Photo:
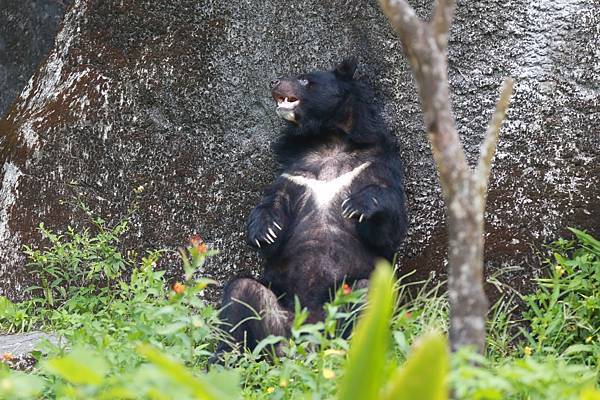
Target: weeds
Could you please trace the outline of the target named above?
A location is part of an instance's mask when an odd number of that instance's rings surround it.
[[[207,371],[207,362],[219,340],[227,340],[227,334],[219,329],[218,310],[200,296],[212,281],[201,277],[205,259],[216,253],[195,236],[187,247],[179,250],[185,271],[182,281],[168,287],[163,272],[155,268],[163,251],[150,251],[142,257],[118,251],[119,239],[127,229],[126,220],[109,229],[101,219],[94,219],[94,228],[77,232],[70,228],[63,236],[39,226],[49,245],[43,249],[28,247],[29,266],[43,284],[31,289],[32,300],[16,304],[0,297],[0,330],[10,332],[46,329],[61,337],[63,345],[44,344],[36,354],[40,361],[31,373],[15,372],[0,364],[0,398],[15,399],[48,398],[88,399],[188,398],[229,399],[380,398],[447,399],[449,386],[458,399],[599,399],[593,388],[598,382],[600,311],[600,242],[582,232],[574,230],[575,240],[560,240],[552,245],[553,258],[548,261],[549,278],[539,280],[537,292],[523,297],[526,305],[522,332],[514,334],[512,315],[515,307],[509,294],[490,309],[488,325],[488,355],[484,357],[464,349],[448,358],[443,333],[447,330],[448,305],[442,284],[393,282],[390,267],[381,265],[371,282],[369,307],[364,306],[365,291],[342,286],[325,307],[325,321],[307,325],[305,310],[297,303],[291,338],[267,337],[252,353],[236,350],[225,355],[224,364]],[[264,357],[276,343],[283,343],[283,357]],[[351,340],[346,339],[354,316],[362,314]]]
[[[531,322],[529,331],[523,329],[523,334],[528,340],[531,347],[537,352],[559,355],[575,361],[595,366],[600,365],[600,241],[579,230],[571,229],[577,239],[571,240],[560,239],[550,246],[553,257],[546,261],[549,271],[549,278],[538,279],[538,290],[533,294],[523,297],[528,307],[525,317]]]

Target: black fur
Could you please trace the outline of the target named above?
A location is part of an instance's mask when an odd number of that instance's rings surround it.
[[[368,279],[378,258],[392,259],[405,234],[407,226],[402,164],[394,138],[386,129],[372,101],[371,92],[364,83],[353,80],[357,62],[351,59],[338,64],[333,71],[316,72],[272,81],[274,99],[300,100],[283,134],[272,147],[281,171],[258,206],[253,209],[248,220],[248,240],[251,245],[260,249],[265,261],[265,268],[260,281],[239,278],[231,282],[224,294],[222,318],[233,330],[234,340],[252,348],[268,334],[289,335],[289,324],[293,319],[294,295],[310,311],[309,320],[316,321],[323,317],[322,307],[336,286],[343,281],[351,284]],[[362,165],[363,169],[353,181],[320,209],[316,200],[318,195],[301,182],[306,179],[328,182]],[[251,314],[240,304],[246,304],[259,314],[268,317],[261,321],[241,322]],[[274,312],[279,316],[275,325],[268,316]],[[326,193],[318,183],[319,193]],[[219,351],[226,350],[226,345],[221,345]],[[285,319],[287,327],[279,326]]]

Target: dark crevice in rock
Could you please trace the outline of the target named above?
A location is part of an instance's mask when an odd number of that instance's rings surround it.
[[[65,11],[68,7],[70,0],[0,0],[0,117],[4,116],[8,111],[12,103],[23,89],[39,65],[49,53],[54,43],[54,39],[58,30]]]

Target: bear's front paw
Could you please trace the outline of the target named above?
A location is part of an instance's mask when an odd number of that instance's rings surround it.
[[[378,199],[367,191],[348,197],[341,203],[342,212],[342,216],[349,219],[357,218],[359,223],[372,217],[380,210],[380,203]]]
[[[265,209],[260,209],[256,208],[251,214],[248,223],[248,238],[251,245],[261,248],[263,244],[271,245],[277,240],[283,230],[283,223],[282,219],[275,216],[273,212]]]

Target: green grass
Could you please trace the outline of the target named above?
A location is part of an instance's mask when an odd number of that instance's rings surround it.
[[[373,399],[446,399],[449,392],[462,399],[599,399],[597,391],[600,353],[600,243],[588,234],[573,229],[574,240],[559,240],[549,247],[548,277],[537,281],[537,290],[521,299],[526,307],[521,320],[513,321],[515,302],[508,296],[493,306],[489,314],[487,352],[483,357],[465,349],[449,357],[445,336],[449,307],[442,286],[426,282],[409,284],[393,280],[390,266],[380,265],[372,280],[368,306],[364,305],[365,291],[337,292],[333,301],[325,306],[326,321],[306,325],[306,314],[298,304],[291,338],[268,337],[254,353],[235,351],[226,355],[223,366],[215,366],[207,373],[207,364],[217,342],[228,337],[218,326],[218,310],[200,295],[212,281],[202,278],[203,262],[214,253],[196,238],[181,253],[185,273],[177,287],[170,287],[156,265],[164,251],[153,251],[143,255],[119,251],[120,239],[129,227],[126,219],[112,228],[96,217],[88,230],[77,232],[69,228],[62,236],[39,226],[49,244],[44,248],[26,247],[30,268],[42,284],[29,289],[32,299],[16,304],[0,297],[0,332],[19,332],[37,329],[55,332],[66,340],[59,346],[44,342],[35,354],[39,362],[29,373],[15,371],[0,365],[0,399],[56,398],[73,399],[194,399],[307,399],[350,398]],[[360,311],[359,323],[350,341],[341,338],[341,322]],[[285,342],[283,358],[264,356],[278,342]]]

